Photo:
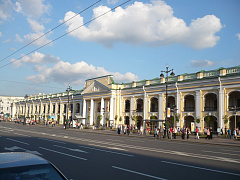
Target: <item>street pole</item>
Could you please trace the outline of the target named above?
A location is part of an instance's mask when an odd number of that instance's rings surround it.
[[[66,91],[68,96],[68,100],[67,109],[67,119],[70,124],[68,116],[69,112],[69,95],[71,90],[72,92],[72,87],[70,87],[70,84]],[[64,120],[64,124],[65,130],[67,128],[67,124],[65,124],[66,122],[66,117]]]
[[[163,73],[166,73],[166,81],[165,79],[166,87],[166,106],[165,110],[166,108],[166,113],[165,120],[166,126],[167,128],[164,130],[169,129],[168,128],[168,123],[167,125],[168,120],[168,116],[167,118],[168,114],[168,73],[171,72],[171,74],[169,75],[173,76],[175,75],[173,71],[174,69],[169,70],[169,68],[170,67],[166,66],[166,71],[161,71],[160,78],[163,78],[164,77]],[[166,133],[164,133],[164,137],[165,135]],[[168,130],[167,131],[168,134]]]

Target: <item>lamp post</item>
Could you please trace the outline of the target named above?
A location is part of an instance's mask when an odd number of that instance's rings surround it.
[[[72,87],[70,87],[70,84],[66,91],[68,94],[68,98],[67,111],[67,118],[69,121],[68,117],[69,107],[69,95],[71,90],[72,92]],[[67,123],[65,121],[67,120],[64,119],[64,126],[66,130],[67,126],[65,123]]]
[[[23,97],[25,98],[25,116],[23,125],[27,124],[26,123],[26,119],[27,109],[26,110],[27,105],[26,107],[28,95],[27,94]]]
[[[164,74],[162,73],[166,73],[166,81],[165,79],[166,87],[166,110],[165,123],[168,122],[168,116],[167,118],[168,114],[168,106],[167,108],[168,104],[168,73],[170,73],[170,76],[175,76],[174,72],[172,71],[175,69],[170,69],[170,71],[168,66],[166,66],[166,71],[161,71],[160,78],[164,78]],[[167,126],[169,125],[167,124],[166,124]],[[168,134],[168,131],[167,132]]]
[[[235,131],[236,129],[236,123],[237,111],[240,110],[240,107],[235,106],[233,107],[229,107],[229,110],[233,111],[235,116]]]

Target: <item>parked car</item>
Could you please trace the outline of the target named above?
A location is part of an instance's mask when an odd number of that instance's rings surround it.
[[[45,159],[36,155],[28,153],[22,152],[12,152],[10,153],[0,153],[0,179],[15,180],[29,179],[33,180],[42,179],[47,180],[54,179],[59,180],[63,180],[67,179],[54,165]]]

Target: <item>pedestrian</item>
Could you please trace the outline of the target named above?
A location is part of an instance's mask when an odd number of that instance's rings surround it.
[[[196,127],[196,139],[199,139],[199,129],[200,128]]]
[[[234,139],[235,132],[235,128],[232,132],[232,136],[231,139]]]
[[[217,130],[218,138],[220,134],[220,127],[218,127]]]
[[[140,134],[138,135],[143,135],[143,126],[140,126]]]
[[[210,139],[212,139],[212,135],[213,131],[211,126],[209,130],[210,132]]]
[[[177,131],[176,127],[174,125],[173,132],[173,138],[176,139],[176,135]]]
[[[129,137],[130,131],[130,127],[131,126],[127,125],[127,133]]]
[[[221,135],[223,135],[223,126],[221,129]]]
[[[231,129],[229,127],[228,132],[228,136],[230,140],[231,138]]]
[[[154,137],[157,136],[158,132],[158,130],[156,126],[155,125]]]
[[[187,140],[189,140],[190,131],[189,127],[187,127],[186,132],[187,136]]]
[[[182,132],[182,139],[185,139],[186,130],[184,126],[183,125]]]
[[[208,127],[207,129],[207,135],[206,139],[208,139],[209,141],[210,137],[210,131]]]
[[[162,139],[163,134],[163,130],[162,126],[160,126],[159,133],[159,139]]]

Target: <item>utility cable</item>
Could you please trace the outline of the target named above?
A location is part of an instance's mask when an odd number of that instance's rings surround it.
[[[17,50],[12,53],[4,58],[0,60],[0,62],[1,62],[15,54],[21,50],[25,48],[31,44],[38,40],[44,36],[48,34],[56,29],[70,20],[74,18],[78,15],[82,13],[92,7],[98,3],[102,1],[103,0],[100,0],[96,2],[90,6],[86,8],[80,12],[68,19],[52,29],[47,32],[34,40],[30,42],[24,46]]]
[[[24,57],[25,57],[30,54],[33,53],[33,52],[38,50],[57,40],[65,36],[78,29],[84,26],[97,19],[114,10],[119,7],[120,7],[125,4],[131,1],[132,0],[127,0],[129,1],[126,1],[123,3],[117,6],[102,14],[83,24],[80,26],[79,26],[72,30],[66,33],[51,41],[47,43],[32,51],[21,57],[19,57],[19,58],[12,61],[0,67],[1,68],[2,68],[10,64],[11,64],[16,61]]]

